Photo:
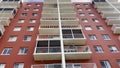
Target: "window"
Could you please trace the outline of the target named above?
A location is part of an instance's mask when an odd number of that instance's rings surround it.
[[[27,31],[34,31],[34,27],[33,26],[29,26],[28,28],[27,26]]]
[[[83,4],[84,6],[88,6],[88,4]]]
[[[35,23],[37,21],[34,19],[29,20],[30,23]]]
[[[19,26],[18,26],[14,28],[13,31],[21,31],[21,27]]]
[[[35,4],[36,6],[40,6],[40,4]]]
[[[28,48],[20,48],[19,53],[20,54],[27,54],[28,50]]]
[[[14,66],[14,68],[24,68],[24,63],[15,63]]]
[[[81,11],[82,11],[82,8],[79,8],[76,10]]]
[[[82,23],[83,22],[87,23],[89,21],[86,19],[82,19]]]
[[[18,23],[24,23],[24,19],[20,19],[19,18]]]
[[[119,51],[118,50],[114,45],[113,45],[109,45],[109,50],[114,53]]]
[[[90,40],[97,40],[96,36],[94,35],[89,35]]]
[[[27,8],[24,8],[24,11],[29,11],[31,9]]]
[[[91,26],[85,26],[85,29],[88,30],[92,30]]]
[[[39,11],[39,8],[34,8],[33,11]]]
[[[94,46],[94,50],[98,53],[103,53],[103,50],[101,46],[97,45],[98,46]]]
[[[104,40],[110,40],[110,38],[108,34],[103,34],[102,37]]]
[[[85,14],[84,13],[80,13],[79,16],[85,16]]]
[[[26,4],[27,6],[31,6],[31,4]]]
[[[93,22],[98,23],[100,21],[97,19],[93,19],[92,18]]]
[[[17,36],[10,36],[8,40],[9,42],[13,42],[17,40]]]
[[[32,16],[37,16],[39,14],[35,13],[32,13]]]
[[[111,66],[109,62],[107,61],[100,61],[102,68],[111,68]]]
[[[99,30],[104,30],[102,26],[97,26],[96,28]]]
[[[0,62],[0,68],[5,68],[5,64],[1,64]]]
[[[120,66],[120,60],[117,60],[118,65]]]
[[[80,4],[76,4],[76,7],[80,7]]]
[[[89,16],[96,16],[92,13],[89,13]]]
[[[2,55],[10,55],[12,48],[4,48],[3,52],[2,50]]]
[[[26,35],[26,37],[25,35],[23,40],[26,41],[31,41],[31,36]]]
[[[27,13],[22,13],[21,16],[27,16]]]
[[[91,11],[91,9],[90,8],[86,8],[86,11]]]

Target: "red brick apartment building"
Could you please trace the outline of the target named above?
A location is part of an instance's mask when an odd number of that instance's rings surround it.
[[[86,0],[77,0],[82,2],[77,2],[69,0],[44,0],[44,2],[23,2],[19,0],[1,0],[0,3],[0,68],[120,68],[120,36],[119,38],[120,30],[120,4],[118,0],[95,0],[87,2],[84,1]]]

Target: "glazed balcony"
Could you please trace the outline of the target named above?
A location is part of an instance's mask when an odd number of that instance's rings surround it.
[[[67,60],[76,59],[90,59],[92,54],[92,53],[89,47],[87,46],[66,46],[68,45],[64,46],[65,57]]]
[[[74,13],[62,13],[60,14],[61,18],[76,18],[76,14]]]
[[[42,13],[42,18],[58,18],[58,14],[54,13]]]
[[[114,13],[110,12],[105,12],[101,14],[102,18],[112,17],[116,17],[116,18],[120,17],[119,13],[116,13],[112,12]]]
[[[54,8],[43,8],[42,14],[43,13],[58,13],[58,9]]]
[[[38,35],[37,38],[37,40],[59,40],[60,39],[60,35]]]
[[[59,24],[59,21],[57,20],[40,20],[41,24],[39,25],[47,25],[48,26],[52,24],[57,25]]]
[[[83,27],[79,26],[78,27],[79,23],[78,24],[79,20],[61,20],[62,29],[63,28],[73,28],[71,27],[76,28],[81,28]],[[68,23],[69,23],[69,24],[68,25]]]
[[[60,13],[75,13],[74,9],[66,8],[61,8],[60,11]]]
[[[16,9],[20,7],[21,3],[21,2],[17,0],[15,1],[9,1],[5,0],[7,1],[1,1],[0,6],[0,7],[5,8],[15,8]]]
[[[57,3],[57,0],[44,0],[45,5],[46,3],[51,4]]]
[[[66,63],[66,68],[97,68],[96,64],[94,63]],[[32,65],[31,68],[62,68],[62,64],[34,64],[36,65]]]
[[[107,18],[106,23],[107,21],[107,25],[120,24],[120,19],[119,18],[115,18],[111,17],[113,18]]]
[[[56,3],[55,4],[51,4],[47,3],[49,4],[44,4],[43,8],[45,9],[49,8],[47,9],[51,8],[50,9],[54,8],[57,9],[58,7]],[[56,0],[56,1],[57,1],[58,0]]]
[[[0,39],[1,37],[4,33],[5,30],[3,25],[0,25]]]
[[[65,8],[74,9],[72,2],[70,3],[63,3],[59,4],[60,8],[61,9]]]
[[[112,29],[113,33],[116,34],[120,34],[120,24],[113,24]]]
[[[16,10],[12,8],[0,8],[0,16],[3,17],[13,18],[16,13]]]
[[[71,2],[71,0],[59,0],[60,3],[65,2]]]
[[[84,45],[86,41],[86,39],[81,29],[62,29],[62,31],[63,41],[64,45]]]
[[[61,58],[61,52],[60,41],[58,40],[42,40],[37,42],[37,46],[35,48],[34,53],[33,56],[34,54],[34,58],[36,61],[43,60],[60,60]]]
[[[10,21],[8,17],[0,17],[0,24],[4,25],[5,26],[9,26]]]

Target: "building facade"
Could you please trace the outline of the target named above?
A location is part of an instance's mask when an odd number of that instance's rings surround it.
[[[68,0],[44,0],[44,2],[23,2],[19,0],[1,0],[0,5],[0,68],[120,68],[120,45],[119,47],[120,41],[120,22],[119,24],[120,18],[119,20],[120,13],[119,4],[118,0],[95,0],[88,2],[83,2],[83,0],[80,2]]]

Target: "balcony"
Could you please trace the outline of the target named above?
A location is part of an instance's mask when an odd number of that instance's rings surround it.
[[[54,13],[42,13],[42,18],[58,18],[58,14]]]
[[[62,29],[63,28],[80,28],[81,29],[83,27],[79,26],[79,25],[78,21],[80,20],[61,20]]]
[[[74,13],[62,13],[60,14],[61,18],[76,18],[76,14]]]
[[[66,63],[66,68],[97,68],[96,64],[94,63]],[[62,68],[62,64],[34,64],[36,65],[32,65],[31,68]]]
[[[83,34],[81,29],[64,29],[62,30],[63,38],[64,45],[84,45],[86,41],[86,39],[84,35],[85,34]]]
[[[112,17],[114,18],[107,18],[106,23],[107,21],[107,25],[120,24],[120,19],[118,18],[119,19]]]
[[[60,60],[61,58],[61,54],[60,41],[58,40],[42,40],[37,42],[37,47],[36,45],[34,53],[33,56],[34,54],[34,58],[36,61],[43,60]]]
[[[4,25],[5,26],[9,26],[10,21],[8,17],[0,17],[0,24]]]
[[[92,54],[92,52],[91,52],[89,47],[87,46],[73,46],[69,45],[71,46],[64,46],[65,57],[67,60],[76,59],[90,59]]]
[[[0,16],[3,17],[13,18],[16,13],[16,10],[13,8],[0,8]]]
[[[43,6],[43,10],[42,13],[58,13],[58,9],[56,8],[44,8]]]
[[[105,12],[101,14],[102,18],[113,17],[119,18],[118,17],[120,16],[119,13],[109,12]]]
[[[5,30],[3,25],[0,25],[0,37],[3,35]]]
[[[60,3],[59,5],[61,10],[62,9],[64,8],[65,10],[65,8],[74,9],[72,2],[70,3]]]
[[[57,3],[57,0],[44,0],[44,3],[47,4],[48,3],[49,4],[53,4]]]
[[[37,40],[59,40],[60,39],[60,35],[38,35],[37,38]]]
[[[71,0],[59,0],[60,3],[67,2],[71,2]]]
[[[5,0],[7,1],[2,1],[0,4],[0,8],[12,8],[16,9],[20,7],[21,3],[20,1],[9,1]]]
[[[51,4],[47,3],[49,4],[44,4],[44,7],[42,8],[46,9],[49,8],[47,9],[51,8],[49,9],[53,8],[57,8],[56,9],[58,8],[57,3],[53,4]]]
[[[60,13],[75,13],[74,9],[66,8],[60,8]]]
[[[113,32],[113,33],[118,34],[120,34],[120,24],[113,24],[112,28],[111,28]]]

